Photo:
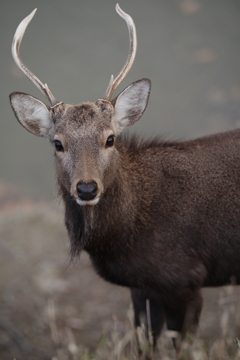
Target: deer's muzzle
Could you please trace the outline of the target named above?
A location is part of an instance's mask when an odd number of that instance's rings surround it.
[[[96,182],[94,181],[93,181],[86,183],[81,181],[77,183],[77,193],[80,200],[85,201],[93,200],[97,195],[98,191],[98,187]]]

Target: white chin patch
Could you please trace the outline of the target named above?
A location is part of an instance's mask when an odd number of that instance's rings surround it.
[[[90,205],[96,205],[98,203],[99,199],[99,198],[99,197],[92,200],[84,201],[85,200],[76,199],[76,201],[79,205],[83,206]]]

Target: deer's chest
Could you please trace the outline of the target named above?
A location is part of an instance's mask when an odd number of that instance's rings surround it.
[[[159,260],[155,263],[151,262],[147,254],[140,253],[141,255],[136,251],[136,248],[132,249],[127,247],[124,249],[117,249],[117,251],[113,251],[90,254],[93,265],[98,274],[107,281],[118,285],[137,288],[159,288]]]
[[[90,256],[94,267],[98,274],[107,281],[118,285],[130,287],[136,287],[138,282],[137,276],[136,275],[138,272],[136,268],[134,270],[134,264],[130,264],[126,259],[119,257],[118,259],[114,256],[105,255],[103,256]]]

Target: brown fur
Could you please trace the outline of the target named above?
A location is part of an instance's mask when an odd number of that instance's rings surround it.
[[[155,309],[152,316],[155,341],[160,332],[164,316],[169,329],[181,332],[183,337],[187,330],[194,330],[198,322],[202,304],[200,290],[201,286],[217,286],[230,283],[234,276],[235,282],[240,283],[240,269],[239,265],[240,253],[240,186],[239,182],[240,170],[239,153],[240,130],[209,136],[192,141],[180,142],[163,142],[158,139],[143,141],[137,138],[118,138],[115,144],[115,155],[108,164],[109,168],[102,181],[107,180],[100,202],[94,207],[79,207],[72,199],[68,189],[64,185],[64,175],[58,170],[59,185],[66,207],[66,224],[70,236],[73,256],[78,255],[83,248],[88,252],[98,273],[110,282],[132,288],[136,317],[136,325],[139,324],[140,310],[144,312],[146,299],[150,298],[151,306]],[[156,314],[162,314],[156,324]],[[87,141],[88,150],[91,154],[91,146]],[[81,158],[82,151],[76,151]],[[90,167],[94,167],[89,157]],[[81,134],[81,126],[77,133]]]

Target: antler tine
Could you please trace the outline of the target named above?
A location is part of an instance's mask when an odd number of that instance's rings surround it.
[[[38,9],[34,9],[32,13],[22,20],[17,29],[14,36],[12,46],[12,53],[14,60],[16,64],[20,69],[38,88],[47,98],[51,104],[53,106],[57,104],[58,102],[53,95],[46,84],[45,85],[26,67],[23,63],[19,55],[19,51],[22,39],[24,35],[26,29],[28,25]]]
[[[125,65],[115,79],[111,76],[110,82],[107,89],[103,99],[108,100],[110,100],[113,93],[125,77],[131,68],[135,58],[137,46],[137,41],[136,30],[135,25],[131,16],[126,13],[122,10],[118,4],[116,4],[116,10],[119,15],[126,21],[128,27],[129,33],[129,37],[130,43],[128,56]]]

